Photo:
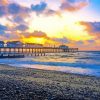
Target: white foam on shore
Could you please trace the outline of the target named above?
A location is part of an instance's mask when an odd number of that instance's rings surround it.
[[[10,66],[14,66],[14,67],[35,68],[35,69],[43,69],[43,70],[54,70],[55,71],[67,72],[67,73],[83,74],[83,75],[93,75],[93,73],[96,73],[92,70],[91,69],[84,69],[84,68],[75,68],[75,67],[69,67],[67,66],[67,67],[65,66],[65,67],[64,66],[62,67],[62,66],[57,66],[57,67],[56,66],[46,66],[46,65],[29,65],[29,64],[14,64]],[[96,75],[94,74],[94,75]]]

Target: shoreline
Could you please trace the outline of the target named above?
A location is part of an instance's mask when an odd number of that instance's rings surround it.
[[[91,77],[100,78],[100,76],[96,75],[88,74],[83,74],[70,72],[57,70],[53,70],[40,68],[34,68],[30,67],[26,67],[20,66],[19,68],[17,64],[17,66],[15,65],[4,64],[0,64],[1,65],[7,66],[8,68],[8,66],[11,67],[17,68],[20,69],[18,68],[25,69],[23,68],[27,69],[38,70],[45,71],[49,71],[57,73],[55,72],[59,73],[57,72],[62,73],[72,75],[77,75],[85,77]]]
[[[0,64],[0,99],[3,100],[24,100],[66,100],[71,99],[78,100],[82,99],[83,100],[91,99],[92,100],[99,100],[100,98],[100,79],[99,77],[84,75],[69,73],[64,72],[47,70],[31,68],[15,67],[3,64]]]

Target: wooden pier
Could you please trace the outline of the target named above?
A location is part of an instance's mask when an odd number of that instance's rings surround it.
[[[18,57],[19,59],[19,57],[30,56],[44,56],[48,53],[62,53],[66,52],[64,53],[71,52],[78,52],[78,48],[70,48],[64,49],[57,47],[32,47],[34,48],[30,47],[0,47],[0,58],[4,58],[9,57],[7,58],[13,57],[11,58],[15,57],[14,58]]]

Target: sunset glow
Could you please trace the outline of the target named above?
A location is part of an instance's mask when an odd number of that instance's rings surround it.
[[[46,0],[20,0],[0,0],[0,39],[4,41],[18,40],[23,42],[26,43],[26,42],[31,43],[37,43],[46,45],[51,44],[57,45],[62,44],[62,43],[71,47],[77,47],[81,49],[82,50],[100,50],[100,38],[99,40],[100,34],[100,17],[99,19],[100,14],[99,12],[100,6],[96,5],[99,4],[100,4],[100,1],[94,0]],[[87,47],[89,46],[90,48]]]

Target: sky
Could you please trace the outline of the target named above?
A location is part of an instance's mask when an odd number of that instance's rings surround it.
[[[80,49],[81,50],[100,50],[100,4],[100,0],[0,0],[0,40],[5,42],[10,41],[20,41],[24,43],[37,43],[49,46],[54,46],[54,45],[58,46],[62,44],[66,45],[70,47],[76,47]]]

